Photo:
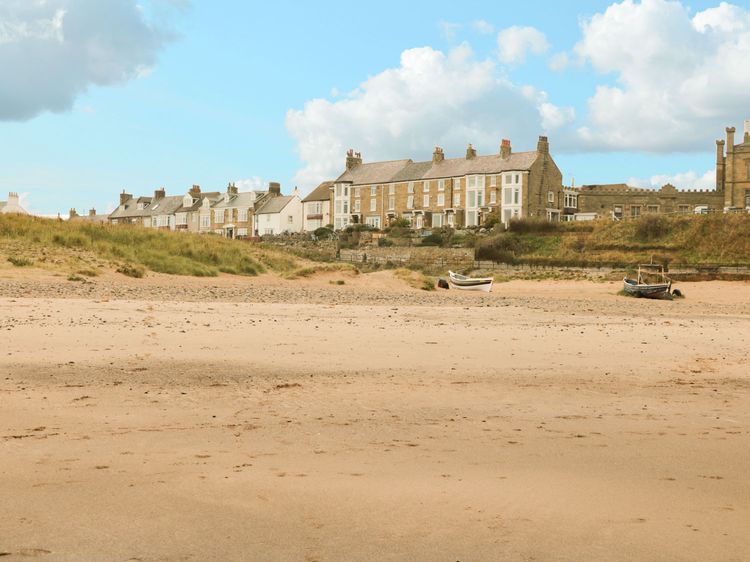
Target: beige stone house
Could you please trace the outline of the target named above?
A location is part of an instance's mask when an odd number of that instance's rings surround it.
[[[255,212],[266,200],[280,195],[280,184],[271,182],[267,191],[257,190],[239,193],[234,184],[229,184],[226,191],[211,207],[211,228],[214,233],[230,238],[244,238],[256,235],[257,229]]]
[[[221,198],[221,193],[217,191],[213,192],[202,192],[199,185],[193,185],[191,188],[183,197],[181,206],[175,210],[175,230],[193,232],[197,233],[202,231],[201,215],[207,217],[208,221],[203,231],[208,232],[211,230],[210,217],[210,206]]]
[[[536,151],[513,153],[509,140],[503,140],[497,154],[480,156],[470,144],[463,158],[446,159],[442,148],[436,147],[431,161],[415,162],[409,159],[370,163],[364,163],[360,154],[348,151],[346,161],[346,169],[333,183],[331,202],[334,228],[338,230],[349,225],[363,223],[380,229],[398,218],[406,218],[414,228],[480,226],[492,212],[506,223],[513,218],[536,217],[559,220],[562,213],[563,198],[562,175],[550,154],[548,138],[540,135]]]
[[[108,223],[108,215],[104,214],[98,214],[94,208],[90,209],[86,215],[78,215],[76,208],[70,208],[68,221],[79,222],[102,223]]]

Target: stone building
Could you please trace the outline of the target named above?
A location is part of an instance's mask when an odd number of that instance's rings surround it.
[[[302,199],[303,209],[303,230],[306,232],[312,232],[319,228],[332,224],[331,213],[331,191],[333,187],[333,182],[327,181],[322,183],[309,194]]]
[[[548,138],[540,135],[535,151],[513,153],[510,140],[503,140],[497,154],[479,156],[473,146],[469,144],[464,158],[446,159],[442,148],[436,147],[430,161],[415,162],[410,159],[364,163],[360,154],[350,150],[347,154],[345,171],[332,183],[331,206],[334,229],[340,230],[350,225],[363,223],[378,228],[385,227],[397,218],[407,219],[413,228],[481,226],[489,214],[496,214],[505,224],[513,218],[536,217],[559,220],[563,210],[562,175],[550,154]]]
[[[568,220],[584,220],[596,218],[612,218],[617,220],[625,218],[635,218],[648,213],[675,214],[698,213],[713,211],[741,211],[750,210],[750,122],[745,121],[742,143],[735,144],[735,127],[726,127],[726,140],[716,140],[716,184],[714,189],[698,190],[679,190],[669,183],[657,190],[632,187],[625,184],[587,185],[578,188],[566,187],[563,191],[563,219]]]

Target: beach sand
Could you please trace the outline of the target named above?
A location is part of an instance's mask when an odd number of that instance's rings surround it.
[[[750,284],[737,282],[681,283],[686,299],[654,302],[617,296],[618,283],[519,281],[497,284],[490,295],[412,290],[387,271],[368,275],[328,274],[290,282],[273,277],[196,279],[152,275],[137,281],[109,273],[84,284],[39,271],[0,271],[0,551],[7,560],[403,560],[745,560],[750,549],[750,378]]]

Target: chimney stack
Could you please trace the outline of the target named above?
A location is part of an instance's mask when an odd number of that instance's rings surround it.
[[[235,184],[236,183],[230,182],[227,187],[227,193],[236,195],[238,192],[238,190]]]
[[[93,217],[96,216],[96,212],[95,208],[93,208],[89,210],[89,217]]]
[[[476,158],[477,154],[476,148],[475,150],[470,142],[467,148],[466,153],[466,159],[468,160]]]
[[[549,144],[547,136],[539,136],[537,148],[537,152],[545,154],[549,154]]]
[[[746,143],[750,141],[750,120],[746,119],[745,121],[744,119],[744,131],[743,142]]]
[[[735,127],[726,127],[726,147],[727,153],[734,152],[734,135],[736,130]]]
[[[132,198],[132,194],[126,193],[124,189],[120,195],[119,202],[120,200],[120,205],[124,205],[128,200]]]
[[[71,208],[69,211],[69,220],[78,216],[78,214],[75,208]]]
[[[501,144],[500,150],[500,154],[502,158],[506,159],[510,156],[512,151],[511,148],[511,141],[508,139],[502,139]]]
[[[166,195],[165,189],[162,187],[154,191],[154,200],[157,200],[165,197]]]
[[[362,159],[360,151],[355,153],[353,149],[349,149],[346,154],[346,169],[350,170],[357,166],[362,164]]]
[[[195,183],[188,192],[192,195],[197,195],[201,193],[201,189],[199,185],[195,185]]]
[[[280,196],[281,194],[281,186],[279,182],[269,182],[268,191],[271,196]]]
[[[436,146],[434,150],[432,159],[433,163],[443,162],[444,158],[444,152],[442,148],[438,146]]]

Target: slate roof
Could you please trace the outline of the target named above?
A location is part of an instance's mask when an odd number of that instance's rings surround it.
[[[354,185],[365,185],[446,178],[476,174],[486,174],[499,173],[507,171],[522,171],[529,170],[540,154],[536,151],[513,153],[505,158],[498,154],[479,156],[471,159],[461,158],[446,159],[438,162],[429,161],[417,162],[410,160],[399,160],[361,164],[344,172],[335,182],[350,182]]]
[[[252,209],[257,200],[267,193],[266,191],[253,191],[249,192],[243,192],[231,195],[230,196],[228,201],[225,201],[223,193],[217,203],[215,203],[212,207],[217,209],[224,208],[235,208],[239,207]]]
[[[149,216],[148,205],[151,203],[152,197],[133,197],[126,201],[124,205],[118,206],[109,216],[110,219],[126,218]],[[137,207],[139,203],[143,203],[145,209],[139,210]]]
[[[167,215],[174,214],[176,210],[182,207],[183,199],[184,195],[175,195],[152,200],[147,210],[147,214],[151,216]]]
[[[323,182],[302,200],[302,202],[324,201],[328,201],[330,198],[330,188],[333,186],[334,182],[330,181]]]
[[[256,211],[256,214],[273,214],[281,212],[295,196],[277,196],[271,198]]]
[[[221,196],[221,192],[203,192],[193,196],[193,204],[189,206],[182,205],[177,209],[175,211],[176,213],[181,212],[189,212],[198,210],[202,205],[203,199],[207,198],[212,202],[216,200]]]

